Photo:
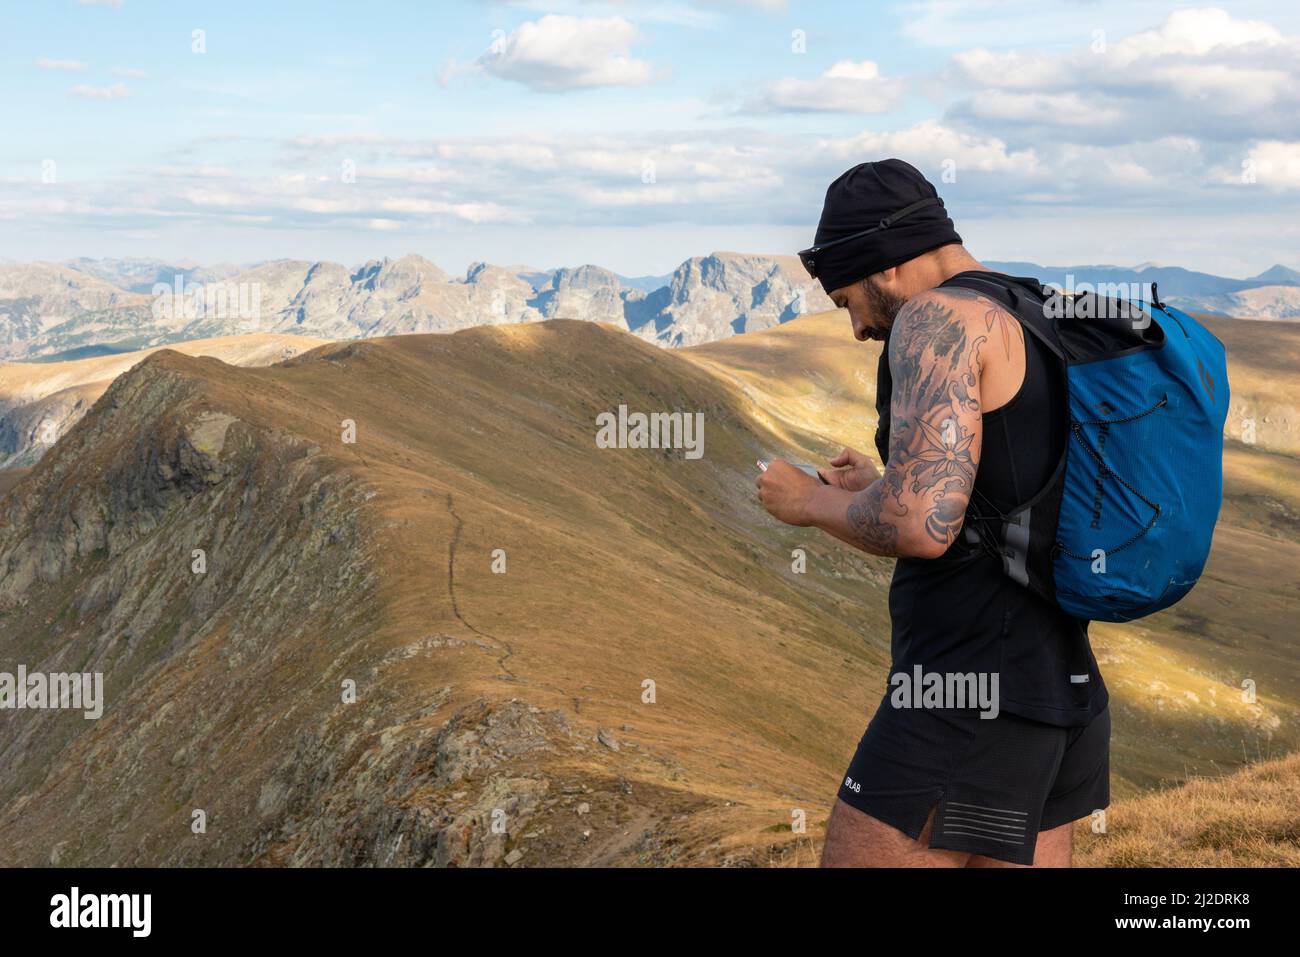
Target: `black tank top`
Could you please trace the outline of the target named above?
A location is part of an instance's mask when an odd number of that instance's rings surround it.
[[[999,708],[1029,718],[1065,727],[1084,725],[1104,709],[1109,698],[1088,642],[1087,625],[1006,576],[998,557],[963,533],[939,559],[898,558],[890,589],[892,672],[914,676],[917,665],[926,673],[998,675]],[[1025,379],[1015,396],[1002,407],[983,413],[983,436],[980,458],[966,525],[972,527],[984,517],[1022,505],[1045,487],[1060,459],[1067,436],[1065,383],[1045,346],[1032,335],[1024,335]],[[880,418],[875,443],[882,460],[887,462],[891,381],[886,340],[877,377],[877,408]]]

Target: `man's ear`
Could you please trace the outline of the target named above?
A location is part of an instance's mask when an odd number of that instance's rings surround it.
[[[876,273],[869,279],[875,281],[877,287],[888,293],[899,295],[897,287],[900,279],[898,267],[891,267]]]

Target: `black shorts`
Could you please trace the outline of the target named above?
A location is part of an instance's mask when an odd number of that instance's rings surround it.
[[[1018,864],[1032,864],[1038,833],[1092,814],[1109,804],[1109,751],[1110,723],[1108,707],[1082,727],[1062,728],[1003,712],[988,720],[972,710],[898,709],[885,697],[862,738],[837,796],[846,803],[917,840],[937,804],[929,846],[972,853]]]

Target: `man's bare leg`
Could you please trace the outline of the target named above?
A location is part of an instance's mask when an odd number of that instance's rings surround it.
[[[1032,866],[1038,868],[1049,867],[1072,867],[1072,842],[1073,826],[1071,822],[1038,834],[1034,858],[1032,865],[1015,864],[980,855],[972,855],[966,867],[996,867],[1003,868]]]
[[[962,867],[972,855],[964,852],[927,847],[933,822],[933,811],[917,840],[837,799],[829,821],[821,862],[821,867]]]
[[[1038,834],[1033,865],[1015,864],[984,856],[928,847],[934,814],[933,810],[917,840],[837,799],[829,822],[821,862],[822,867],[1068,867],[1072,864],[1072,845],[1073,825],[1068,823]]]

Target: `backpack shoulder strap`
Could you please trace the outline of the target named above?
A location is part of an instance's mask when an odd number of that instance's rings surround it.
[[[1051,551],[1055,543],[1057,501],[1052,505],[1050,491],[1063,481],[1067,447],[1063,446],[1059,461],[1043,488],[1007,514],[991,507],[996,516],[991,528],[987,521],[972,522],[968,520],[964,528],[966,541],[980,545],[1001,560],[1005,575],[1050,601],[1055,601],[1051,575]],[[977,291],[1008,309],[1020,322],[1058,361],[1062,378],[1068,381],[1068,362],[1055,319],[1044,305],[1055,293],[1033,278],[1015,277],[989,271],[970,271],[954,275],[938,288],[955,287]]]
[[[990,271],[967,271],[949,278],[937,288],[963,288],[982,293],[1005,307],[1064,364],[1066,357],[1055,322],[1044,309],[1044,303],[1055,294],[1036,279],[1029,277],[1014,277]]]

